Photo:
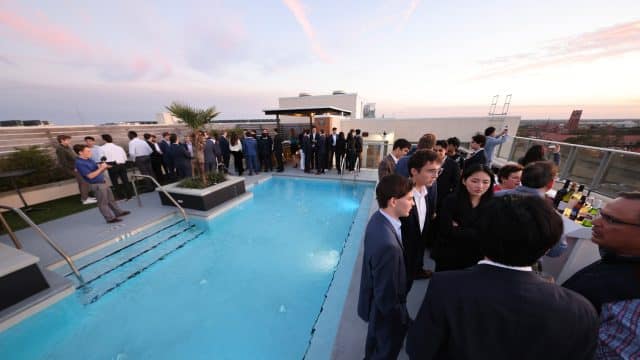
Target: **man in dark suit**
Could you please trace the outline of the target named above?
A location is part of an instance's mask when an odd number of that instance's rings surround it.
[[[356,157],[358,161],[357,169],[355,170],[359,172],[361,167],[362,167],[362,162],[363,142],[363,138],[361,134],[361,130],[360,129],[356,129],[355,134],[355,147]]]
[[[316,170],[317,170],[316,174],[325,174],[325,168],[328,149],[328,142],[323,129],[321,129],[316,148],[317,157],[316,158]]]
[[[384,176],[395,173],[396,164],[398,160],[407,154],[411,148],[411,145],[408,140],[401,138],[393,142],[393,147],[391,152],[379,163],[378,170],[378,177],[380,181]]]
[[[406,306],[406,271],[404,261],[400,217],[408,216],[413,204],[412,187],[409,179],[393,174],[382,179],[376,187],[376,196],[380,210],[374,213],[370,219],[365,232],[363,262],[358,305],[358,314],[368,325],[365,355],[365,359],[396,359],[402,346],[407,328],[410,321]]]
[[[310,173],[312,168],[313,160],[313,147],[308,129],[307,131],[306,129],[302,135],[301,145],[302,143],[302,148],[304,156],[304,173]]]
[[[402,238],[405,251],[405,261],[407,269],[407,294],[411,288],[413,280],[431,278],[432,270],[425,270],[423,260],[432,218],[435,214],[435,196],[429,196],[430,189],[440,173],[440,159],[434,151],[423,149],[415,152],[411,157],[408,164],[414,185],[412,192],[414,199],[414,204],[408,217],[401,218],[402,226]]]
[[[171,151],[170,133],[166,132],[162,133],[163,140],[159,144],[160,148],[162,152],[162,160],[163,166],[165,170],[166,180],[169,182],[175,180],[175,166],[173,162],[173,157]]]
[[[220,146],[221,154],[224,166],[224,173],[228,173],[231,152],[230,149],[230,144],[227,138],[227,132],[223,131],[222,135],[219,137],[218,141]]]
[[[311,167],[318,171],[318,143],[320,135],[317,131],[316,126],[312,126],[310,136],[310,143],[311,147],[310,150],[310,154],[305,152],[305,156],[309,156],[311,161]],[[305,170],[307,168],[305,165]],[[311,168],[307,169],[311,170]]]
[[[473,151],[465,161],[464,159],[464,170],[470,167],[474,164],[486,164],[486,156],[485,152],[484,147],[486,140],[486,136],[479,134],[472,136],[472,140],[470,143],[470,147]]]
[[[460,179],[461,172],[457,162],[446,154],[448,143],[444,140],[437,140],[434,150],[438,153],[442,166],[442,172],[437,180],[438,191],[436,205],[436,209],[440,209],[442,202],[447,195],[455,192],[461,180]]]
[[[213,136],[208,135],[205,142],[204,153],[204,163],[206,172],[212,172],[217,170],[219,162],[222,156],[220,145]]]
[[[338,135],[336,126],[332,128],[332,133],[328,135],[327,139],[328,141],[328,155],[326,163],[326,169],[331,170],[334,156],[336,158],[335,165],[337,169],[339,167],[339,163],[337,151]]]
[[[282,142],[284,141],[284,136],[279,133],[278,128],[274,128],[273,149],[273,153],[276,160],[277,168],[277,172],[284,172],[283,150],[283,146]]]
[[[533,272],[531,266],[561,238],[563,226],[561,217],[541,198],[529,196],[510,195],[490,201],[478,231],[485,258],[473,267],[463,270],[441,272],[433,275],[423,303],[407,337],[407,352],[411,359],[579,359],[593,359],[596,343],[598,317],[592,305],[582,296],[541,278]]]
[[[192,156],[185,144],[178,143],[178,138],[176,134],[172,133],[170,137],[171,146],[170,151],[172,158],[176,171],[176,175],[178,179],[188,178],[192,176],[192,166],[191,164]]]
[[[586,297],[596,308],[599,313],[604,304],[620,301],[640,298],[640,192],[619,193],[619,197],[606,204],[601,211],[601,216],[593,221],[593,230],[592,241],[600,246],[602,256],[601,259],[579,271],[566,281],[563,286],[579,293]]]

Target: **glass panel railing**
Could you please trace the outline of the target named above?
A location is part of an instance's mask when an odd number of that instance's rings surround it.
[[[608,196],[613,197],[619,192],[634,191],[640,190],[640,156],[635,156],[627,154],[612,153],[611,158],[603,176],[602,180],[597,189],[598,192]]]
[[[577,148],[576,158],[569,170],[567,176],[571,180],[585,185],[589,187],[600,166],[601,161],[605,152],[594,149]]]
[[[383,144],[381,143],[367,143],[364,150],[365,154],[363,161],[363,168],[377,168],[382,158],[382,154]]]

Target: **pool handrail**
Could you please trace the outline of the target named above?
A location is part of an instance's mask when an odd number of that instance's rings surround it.
[[[185,211],[179,204],[164,188],[164,187],[159,184],[156,179],[151,176],[147,175],[139,174],[131,174],[134,178],[138,177],[150,179],[164,194],[178,209],[181,213],[184,219],[187,224],[189,223],[187,215]],[[142,203],[139,194],[135,185],[135,179],[133,187],[138,204],[138,207],[142,207]]]
[[[4,205],[0,205],[0,208],[13,211],[21,217],[30,227],[34,228],[39,235],[65,260],[82,285],[85,281],[80,273],[76,267],[73,261],[70,256],[69,256],[48,237],[45,232],[28,217],[21,209]]]

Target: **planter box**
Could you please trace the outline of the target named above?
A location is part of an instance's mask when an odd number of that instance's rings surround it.
[[[245,193],[245,183],[243,177],[227,176],[227,180],[219,184],[203,189],[190,189],[177,187],[177,183],[164,186],[165,190],[184,208],[206,211],[211,209],[227,201]],[[161,199],[163,205],[175,206],[160,189],[156,189]]]

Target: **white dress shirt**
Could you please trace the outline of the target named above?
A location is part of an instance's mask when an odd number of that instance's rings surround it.
[[[420,231],[423,231],[426,220],[427,209],[426,198],[428,191],[426,187],[422,186],[421,190],[414,186],[413,193],[414,201],[416,205],[419,217]]]
[[[401,230],[401,221],[392,217],[385,212],[381,209],[380,208],[380,213],[388,219],[392,225],[397,235],[400,240],[402,239]]]
[[[144,141],[138,138],[135,138],[130,141],[128,145],[129,149],[129,155],[132,161],[135,161],[135,157],[149,156],[152,152],[151,147]]]
[[[91,159],[95,161],[94,162],[98,163],[102,161],[101,159],[104,155],[104,154],[100,146],[94,144],[94,146],[92,147],[90,147],[92,153],[91,155]]]
[[[126,154],[123,148],[119,146],[112,143],[106,143],[100,147],[104,155],[107,159],[106,162],[114,162],[117,164],[125,164],[127,160]]]
[[[241,141],[238,141],[236,145],[231,145],[230,143],[230,151],[234,152],[241,151],[242,151],[242,145]]]
[[[521,267],[514,266],[510,266],[492,261],[488,259],[485,259],[480,261],[479,260],[478,264],[485,264],[503,268],[519,271],[527,271],[531,272],[533,267],[529,266]]]

